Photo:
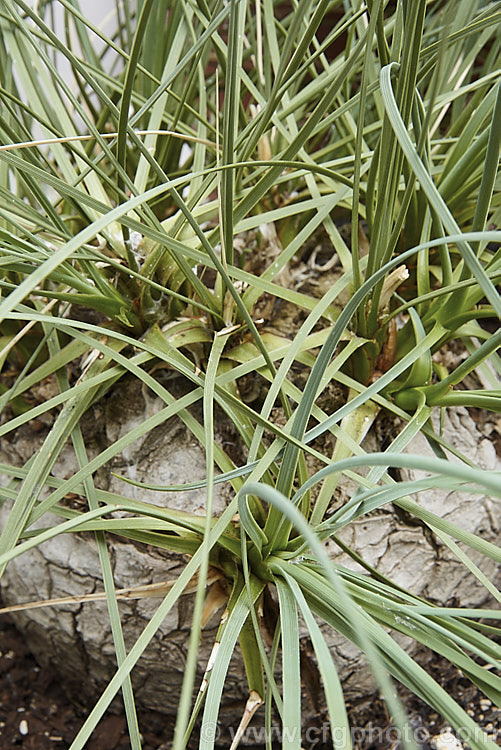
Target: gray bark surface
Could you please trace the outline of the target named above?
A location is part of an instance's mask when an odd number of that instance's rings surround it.
[[[353,522],[340,533],[343,540],[365,557],[368,563],[406,589],[441,605],[477,607],[488,601],[488,593],[439,539],[418,523],[390,507]],[[50,606],[14,614],[15,620],[40,663],[52,663],[76,700],[85,704],[97,697],[117,668],[105,601]],[[135,479],[157,484],[177,484],[204,478],[204,451],[176,418],[129,447],[95,478],[101,487],[157,504],[203,513],[205,491],[172,493],[150,492],[132,487],[110,475],[112,470]],[[91,533],[60,536],[11,561],[0,584],[5,605],[103,591],[102,578],[95,541]],[[132,674],[137,705],[175,716],[191,626],[192,596],[183,596],[170,612]],[[98,452],[162,406],[159,400],[149,398],[136,388],[131,392],[121,384],[112,398],[95,407],[84,430],[89,434],[89,452]],[[108,546],[118,589],[175,579],[185,563],[183,556],[109,537]],[[500,540],[501,503],[497,500],[462,493],[424,492],[418,500],[423,506],[492,542]],[[452,409],[446,416],[443,435],[483,470],[501,469],[494,446],[480,431],[465,409]],[[374,692],[374,680],[357,648],[338,635],[324,627],[348,699],[359,699]],[[221,708],[221,721],[227,726],[238,725],[247,696],[243,665],[238,650],[231,662]],[[127,648],[132,646],[157,608],[159,599],[149,598],[119,602]],[[311,647],[303,629],[301,646],[305,668],[304,698],[305,722],[321,721],[324,705],[320,698]],[[1,442],[1,459],[23,465],[41,438],[27,431],[9,443]],[[200,651],[199,676],[203,675],[222,611],[218,612],[204,630]],[[60,477],[70,476],[77,468],[71,448],[67,447],[53,473]],[[500,578],[494,562],[469,549],[468,554],[492,581]],[[396,640],[425,661],[429,656],[409,638],[396,634]],[[420,435],[410,445],[407,452],[425,456],[432,451]],[[335,561],[356,569],[352,560],[332,543],[328,544]],[[216,491],[216,512],[220,512],[229,499],[228,488],[218,484]],[[354,486],[348,480],[342,483],[341,494],[348,498]],[[365,449],[377,450],[376,438],[368,436]],[[9,509],[6,503],[0,511],[0,527]],[[404,471],[402,478],[414,478],[417,473]]]

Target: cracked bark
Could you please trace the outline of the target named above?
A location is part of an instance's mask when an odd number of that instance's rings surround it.
[[[365,557],[368,563],[403,587],[442,605],[482,606],[488,599],[486,592],[431,532],[392,508],[382,509],[349,525],[339,534],[343,541]],[[49,607],[15,614],[15,621],[41,664],[53,663],[74,700],[86,704],[95,699],[116,670],[115,657],[105,601]],[[170,494],[141,491],[111,476],[111,470],[151,483],[174,484],[205,477],[204,451],[175,419],[134,444],[97,473],[96,481],[101,487],[153,503],[200,512],[205,500],[203,491]],[[2,582],[2,594],[6,605],[48,598],[89,593],[103,588],[96,546],[91,534],[61,536],[11,561]],[[182,680],[191,621],[192,597],[182,597],[170,612],[132,674],[137,705],[175,715]],[[121,383],[112,397],[97,405],[84,428],[89,437],[89,453],[96,454],[160,407],[160,402],[149,398],[129,384]],[[185,561],[183,556],[109,538],[116,587],[126,588],[175,578]],[[418,500],[423,506],[492,541],[499,540],[500,501],[454,493],[427,492]],[[501,467],[493,447],[478,430],[466,410],[456,408],[447,415],[443,434],[479,466],[487,470]],[[358,649],[325,627],[325,634],[336,661],[347,698],[358,700],[374,691],[374,681]],[[243,666],[238,651],[232,660],[224,693],[220,719],[229,726],[238,724],[247,696]],[[144,599],[119,603],[127,648],[131,647],[158,606],[158,600]],[[324,706],[315,697],[318,693],[312,649],[306,631],[302,628],[302,660],[307,667],[304,689],[304,722],[322,721]],[[9,443],[2,441],[3,460],[24,464],[42,437],[25,432]],[[201,680],[220,619],[214,616],[202,635],[199,670]],[[54,473],[66,477],[77,468],[71,448],[66,447]],[[468,554],[492,581],[500,577],[495,563],[470,550]],[[328,544],[335,561],[356,569],[355,563],[332,542]],[[425,660],[430,656],[408,638],[397,634],[397,641]],[[417,437],[407,451],[421,455],[431,453],[423,437]],[[220,485],[216,491],[216,512],[220,512],[229,499],[228,490]],[[336,504],[349,496],[354,486],[348,480],[342,484]],[[381,436],[369,435],[364,448],[373,452],[381,443]],[[402,479],[414,478],[417,473],[402,471]],[[8,510],[6,505],[0,512],[0,525]]]

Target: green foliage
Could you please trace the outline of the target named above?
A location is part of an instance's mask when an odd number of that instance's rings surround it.
[[[456,665],[492,700],[501,701],[501,682],[481,665],[501,663],[499,647],[479,619],[495,617],[492,611],[434,607],[379,576],[353,549],[348,552],[366,567],[365,576],[332,564],[322,543],[354,520],[391,503],[421,520],[499,600],[499,594],[454,539],[500,562],[499,549],[425,510],[408,495],[434,487],[501,495],[501,479],[446,459],[447,442],[433,432],[432,409],[458,405],[501,411],[499,333],[489,334],[482,321],[501,317],[498,165],[501,128],[498,31],[501,4],[466,0],[349,3],[303,0],[284,6],[269,0],[212,0],[117,3],[114,30],[108,34],[91,23],[76,0],[32,4],[19,0],[0,0],[0,116],[0,361],[4,374],[0,400],[6,415],[0,435],[9,435],[47,411],[57,415],[45,442],[24,468],[1,465],[10,482],[2,497],[14,503],[0,540],[0,566],[58,533],[95,531],[119,668],[75,739],[71,750],[82,748],[116,694],[122,687],[133,750],[141,744],[129,674],[167,613],[197,572],[194,618],[174,741],[175,750],[185,747],[199,713],[207,724],[216,723],[228,662],[239,638],[251,696],[244,724],[264,701],[268,725],[274,702],[287,731],[301,723],[298,612],[312,637],[332,726],[348,728],[339,679],[315,615],[365,650],[397,725],[407,722],[392,685],[392,677],[416,692],[455,726],[473,731],[473,748],[493,747],[470,718],[397,644],[387,629],[410,635]],[[205,447],[207,503],[205,519],[97,490],[92,474],[137,439],[176,414]],[[192,558],[131,650],[126,651],[105,537],[107,532],[185,552]],[[138,379],[165,403],[162,409],[89,461],[80,423],[85,412],[125,374]],[[219,568],[231,587],[227,619],[221,623],[217,656],[204,690],[192,706],[198,645],[209,565]],[[320,238],[338,258],[338,276],[319,298],[282,280],[300,254]],[[381,407],[406,424],[385,453],[367,455],[359,445]],[[249,455],[246,465],[238,468],[216,440],[215,405],[233,422]],[[273,653],[263,644],[258,614],[265,587],[276,587],[280,609]],[[273,311],[260,322],[259,303],[265,299],[294,306],[302,322],[285,337],[273,330]],[[352,498],[331,517],[326,514],[339,477],[345,472],[360,485]],[[239,381],[257,372],[267,384],[264,398],[254,407],[240,398]],[[60,481],[52,473],[61,449],[71,439],[80,470]],[[450,373],[433,355],[450,342],[460,342],[469,357]],[[402,453],[421,430],[442,457],[434,461]],[[231,482],[235,497],[218,520],[211,514],[214,485]],[[318,397],[334,381],[347,393],[345,404],[326,414]],[[30,403],[30,388],[54,375],[60,392],[42,404]],[[160,365],[186,381],[185,395],[176,398],[157,375]],[[428,471],[426,480],[395,483],[387,468],[404,467]],[[87,498],[88,512],[72,511],[60,501],[71,491]],[[279,643],[286,680],[280,696],[272,670]],[[48,529],[34,531],[32,525],[49,511],[64,520]],[[324,455],[316,439],[331,433],[337,441],[333,455]],[[288,376],[294,366],[301,366],[306,382],[301,390]],[[284,748],[300,749],[300,733],[285,732]],[[307,456],[326,467],[309,477]],[[56,33],[53,17],[58,6],[65,33]],[[112,517],[117,507],[130,511],[130,519]],[[339,230],[343,221],[351,221],[349,240]],[[201,402],[203,423],[189,409]],[[262,228],[274,226],[272,241]]]

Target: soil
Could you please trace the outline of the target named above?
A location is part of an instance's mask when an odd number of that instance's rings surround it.
[[[53,668],[39,665],[31,654],[25,640],[8,617],[0,615],[0,749],[17,748],[28,750],[67,750],[89,712],[70,698]],[[353,750],[400,750],[401,744],[382,700],[376,697],[366,697],[347,704],[353,735]],[[476,690],[458,671],[445,661],[428,665],[435,678],[485,730],[501,748],[501,709],[495,707]],[[439,733],[448,729],[445,720],[414,696],[401,694],[420,750],[467,749],[469,745],[437,740]],[[322,245],[313,243],[293,264],[297,283],[285,285],[321,296],[334,282],[335,268],[331,274],[331,263],[322,254]],[[130,746],[125,716],[121,713],[107,713],[86,746],[89,750],[128,750]],[[173,731],[173,719],[155,711],[140,710],[139,717],[143,750],[169,750]],[[264,296],[258,304],[264,305],[260,315],[275,321],[280,320],[283,329],[276,324],[270,329],[276,334],[288,335],[300,325],[305,315],[293,306]],[[499,423],[490,415],[484,425],[485,413],[475,414],[477,424],[499,452],[501,444]],[[241,379],[237,384],[244,402],[250,403],[263,394],[264,388],[256,386],[256,378]],[[326,732],[316,730],[305,740],[304,750],[322,750],[333,745]],[[325,405],[321,400],[318,404],[332,412],[338,405],[339,393],[329,391],[322,396],[333,401]],[[234,442],[234,434],[220,436],[226,447]],[[293,373],[293,381],[301,388],[303,372]],[[39,398],[46,400],[52,393],[40,392]],[[255,735],[250,732],[245,746],[251,747],[251,740]],[[39,430],[47,429],[51,426],[40,421]],[[243,456],[230,455],[239,465]],[[262,722],[256,718],[256,732]],[[463,354],[447,351],[448,356]],[[282,309],[271,309],[272,303]],[[257,750],[263,745],[252,745]],[[151,441],[147,449],[151,453]]]
[[[21,750],[67,750],[86,717],[86,711],[72,702],[60,685],[57,674],[49,667],[40,667],[30,653],[21,634],[17,631],[9,617],[3,615],[0,619],[0,747],[4,750],[12,747]],[[375,698],[347,706],[352,728],[354,750],[399,750],[401,744],[382,700]],[[501,708],[497,708],[487,699],[480,697],[475,688],[456,670],[444,661],[433,666],[434,677],[484,729],[501,748]],[[437,750],[442,747],[467,749],[468,745],[448,744],[452,735],[447,735],[447,723],[427,706],[414,696],[402,695],[407,712],[420,750]],[[89,750],[129,750],[130,746],[124,713],[105,715],[86,747]],[[168,750],[172,736],[173,724],[158,712],[142,711],[138,717],[143,740],[143,750]],[[325,742],[328,738],[315,731],[303,750],[322,750],[333,745]],[[444,745],[438,744],[440,732],[444,733]],[[257,732],[261,722],[256,721]]]

